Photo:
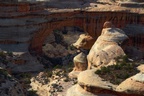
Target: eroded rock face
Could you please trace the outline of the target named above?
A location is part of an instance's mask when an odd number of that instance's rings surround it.
[[[82,51],[81,53],[74,57],[73,61],[75,66],[74,69],[74,71],[83,71],[87,69],[87,65],[86,54],[85,55]]]
[[[97,75],[95,73],[95,69],[91,70],[87,70],[82,72],[78,75],[78,84],[74,86],[69,89],[68,88],[67,95],[65,96],[118,96],[113,94],[115,94],[115,92],[113,91],[112,93],[112,89],[113,90],[115,90],[116,86],[117,85],[114,85],[107,81],[105,81]]]
[[[91,48],[95,41],[95,39],[89,35],[85,34],[81,34],[79,37],[79,39],[72,45],[78,49],[81,49],[79,48],[84,49],[89,49],[87,50],[91,49]]]
[[[93,67],[102,66],[110,63],[111,61],[112,60],[117,57],[120,56],[126,55],[125,54],[123,50],[119,45],[120,43],[121,45],[121,42],[128,38],[125,34],[124,31],[120,30],[121,29],[110,27],[112,28],[107,27],[102,30],[102,34],[99,36],[97,40],[92,47],[87,57],[88,61],[88,69],[92,68]]]
[[[136,68],[141,72],[144,72],[144,64],[141,64],[141,65]]]
[[[144,84],[144,73],[139,73],[127,79],[120,84],[116,89],[116,91],[123,92],[130,94],[138,94],[142,96],[144,95],[144,86],[143,88]]]
[[[0,68],[0,96],[27,96],[26,90],[25,90],[21,84],[17,81],[16,81],[15,77],[14,79],[11,75],[9,75],[5,69]]]

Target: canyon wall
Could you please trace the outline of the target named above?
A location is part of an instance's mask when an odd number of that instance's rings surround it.
[[[53,30],[61,29],[66,26],[74,26],[78,27],[82,29],[96,39],[101,33],[102,28],[105,21],[112,21],[115,26],[119,28],[122,28],[129,24],[137,24],[144,25],[144,14],[126,12],[122,11],[112,11],[114,12],[106,11],[89,11],[75,10],[63,12],[49,12],[48,10],[44,10],[45,5],[44,4],[40,2],[30,3],[26,2],[24,3],[20,2],[22,3],[1,3],[0,6],[0,35],[1,33],[0,42],[0,47],[2,50],[11,51],[16,51],[20,52],[27,51],[35,51],[38,53],[42,53],[42,46],[45,40],[49,34],[53,32]],[[143,35],[139,35],[141,39],[139,40],[144,40]],[[144,49],[142,44],[137,45],[141,47]],[[144,34],[144,33],[141,32],[140,34]]]
[[[84,32],[90,33],[89,34],[96,39],[101,33],[102,28],[105,21],[112,21],[115,26],[119,28],[122,28],[129,24],[139,24],[143,25],[144,23],[143,21],[144,17],[142,14],[131,13],[123,12],[96,12],[78,11],[73,11],[75,12],[56,13],[48,15],[45,17],[50,19],[50,21],[46,22],[45,27],[43,25],[43,27],[40,31],[35,34],[33,38],[31,43],[31,47],[29,48],[33,48],[30,50],[36,50],[36,51],[41,53],[41,51],[42,45],[44,41],[47,37],[53,30],[62,28],[66,26],[76,26],[81,28],[85,31]],[[141,38],[143,38],[142,36]],[[133,34],[132,35],[133,37]]]

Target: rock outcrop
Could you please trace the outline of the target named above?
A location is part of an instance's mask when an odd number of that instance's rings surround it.
[[[93,72],[95,72],[95,70],[88,70],[81,72],[78,76],[78,84],[68,89],[67,94],[66,96],[115,96],[114,94],[116,93],[111,91],[116,89],[116,85],[114,85],[111,83],[107,81],[105,81]]]
[[[78,49],[83,49],[90,50],[93,45],[95,41],[95,39],[91,36],[87,34],[82,34],[78,37],[80,38],[72,45]]]
[[[76,71],[83,71],[87,69],[87,65],[86,54],[85,54],[82,52],[80,53],[76,56],[74,57],[73,61],[75,66],[73,70]]]
[[[118,62],[116,58],[126,55],[125,54],[123,50],[119,45],[126,39],[128,38],[123,31],[117,28],[115,28],[108,22],[107,21],[104,25],[104,29],[102,30],[102,34],[98,38],[94,45],[92,47],[88,55],[88,62],[91,63],[90,67],[88,68],[92,70],[87,70],[80,72],[78,76],[77,75],[78,80],[78,84],[68,89],[67,94],[67,96],[136,96],[143,95],[144,90],[142,86],[143,86],[143,77],[144,77],[143,73],[139,73],[134,76],[127,79],[124,81],[122,80],[120,85],[117,85],[106,79],[101,77],[96,72],[101,70],[104,72],[109,71],[111,70],[105,68],[110,66],[108,65],[113,65],[120,70],[121,65],[116,62]],[[132,63],[128,64],[124,61],[120,60],[125,67],[127,66],[126,71],[128,68],[128,66],[132,68],[132,70],[134,66],[134,69],[137,65]],[[141,67],[140,65],[140,68],[138,67],[141,72],[143,72],[143,66]],[[114,78],[116,78],[115,75]],[[137,70],[136,73],[138,72]]]
[[[144,95],[144,86],[143,88],[144,84],[144,73],[139,73],[127,79],[120,84],[116,89],[116,91],[120,92],[124,92],[130,94],[138,94],[142,96]]]
[[[88,61],[88,68],[102,66],[107,65],[114,59],[120,56],[124,56],[125,54],[123,50],[119,45],[126,39],[129,38],[125,35],[124,31],[121,30],[117,28],[112,28],[114,27],[108,28],[107,27],[103,29],[102,32],[102,33],[98,38],[92,47],[87,57]]]

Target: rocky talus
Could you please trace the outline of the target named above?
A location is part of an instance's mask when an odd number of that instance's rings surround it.
[[[64,69],[59,68],[57,69],[49,70],[45,72],[41,72],[36,76],[31,79],[31,90],[35,90],[38,95],[39,96],[65,96],[66,94],[67,89],[77,82],[77,80],[76,79],[72,79],[68,78],[67,74],[69,74],[65,71],[64,70]]]
[[[0,66],[0,96],[27,96],[26,89],[25,90],[22,84],[21,84],[14,78],[9,74],[8,73],[4,68],[3,70]]]

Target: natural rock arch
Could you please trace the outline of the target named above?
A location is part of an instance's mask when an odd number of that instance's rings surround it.
[[[29,50],[32,51],[33,50],[38,54],[42,54],[42,46],[47,37],[54,31],[52,30],[59,29],[60,29],[64,27],[68,27],[73,26],[77,27],[81,29],[83,29],[82,22],[83,21],[79,20],[78,21],[74,19],[70,19],[72,20],[67,20],[59,22],[58,20],[58,22],[46,23],[43,28],[42,28],[37,32],[35,33],[31,41],[30,42]],[[50,26],[48,29],[47,26]],[[81,22],[81,24],[79,23],[77,22]]]

